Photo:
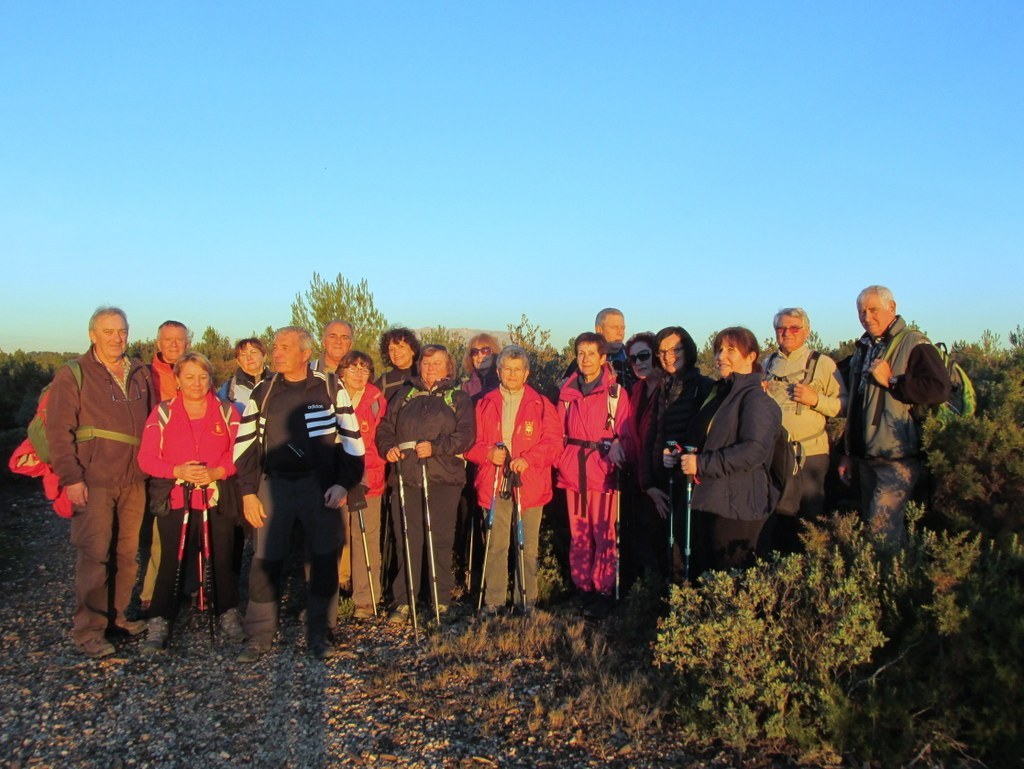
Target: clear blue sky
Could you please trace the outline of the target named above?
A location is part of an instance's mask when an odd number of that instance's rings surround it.
[[[367,281],[387,319],[409,325],[501,329],[524,313],[561,343],[590,326],[596,309],[612,304],[625,310],[629,333],[680,323],[700,341],[719,327],[743,323],[765,338],[779,306],[802,304],[827,343],[859,335],[853,300],[863,286],[880,282],[894,289],[900,311],[939,340],[977,339],[986,327],[1003,336],[1020,322],[1024,219],[1024,2],[901,2],[897,3],[723,2],[52,3],[11,0],[0,5],[0,251],[3,261],[0,349],[84,350],[87,318],[99,303],[125,307],[136,339],[151,338],[159,322],[173,316],[201,332],[209,324],[232,337],[290,321],[290,303],[314,273]]]

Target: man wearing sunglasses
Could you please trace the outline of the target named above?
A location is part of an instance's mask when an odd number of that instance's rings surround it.
[[[136,461],[143,427],[157,400],[147,366],[127,356],[128,323],[123,309],[102,306],[91,317],[88,331],[91,344],[89,351],[57,371],[48,400],[46,435],[54,468],[72,503],[71,539],[76,548],[75,599],[72,638],[78,650],[91,659],[115,654],[115,647],[105,637],[106,632],[137,635],[146,630],[146,622],[127,620],[125,613],[137,575],[136,559],[140,524],[146,500],[145,477]]]
[[[782,422],[795,448],[798,471],[795,482],[790,484],[776,508],[772,538],[772,548],[789,554],[801,550],[799,538],[803,520],[812,520],[821,516],[824,510],[824,484],[829,465],[830,444],[826,428],[826,419],[844,414],[847,398],[846,388],[832,358],[806,346],[811,327],[808,315],[801,307],[781,309],[774,317],[773,322],[778,348],[766,359],[763,375],[766,391],[782,408]]]

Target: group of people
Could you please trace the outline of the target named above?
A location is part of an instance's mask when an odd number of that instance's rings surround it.
[[[914,406],[940,404],[949,397],[950,383],[938,353],[922,334],[907,327],[888,288],[869,285],[856,299],[863,331],[853,358],[842,365],[807,347],[811,319],[800,307],[784,308],[773,319],[778,348],[763,355],[753,331],[727,327],[713,338],[715,379],[700,373],[693,337],[679,324],[628,338],[623,312],[607,307],[574,342],[574,355],[554,403],[530,386],[530,354],[485,333],[472,337],[460,368],[445,346],[421,343],[409,328],[391,328],[381,337],[379,353],[387,369],[378,377],[372,356],[353,348],[353,328],[344,320],[332,320],[322,331],[319,358],[308,330],[289,326],[276,331],[269,354],[261,339],[242,339],[235,345],[236,372],[217,389],[210,361],[191,350],[185,324],[169,320],[158,329],[155,359],[149,367],[127,357],[128,321],[122,309],[102,306],[89,321],[90,350],[54,377],[46,430],[54,468],[75,509],[70,532],[76,551],[73,641],[86,657],[102,657],[114,652],[108,633],[147,634],[143,649],[155,653],[165,650],[183,597],[196,592],[215,614],[224,637],[245,645],[237,660],[252,663],[269,651],[277,627],[284,569],[296,525],[301,526],[306,574],[306,645],[318,660],[332,654],[340,588],[350,589],[357,621],[385,611],[395,623],[459,616],[471,602],[489,617],[513,610],[528,615],[536,608],[541,519],[557,488],[563,490],[570,542],[567,562],[581,611],[596,618],[610,611],[625,579],[694,580],[705,570],[743,567],[768,549],[798,550],[800,521],[822,515],[831,444],[825,420],[840,415],[848,419],[838,472],[846,482],[859,477],[863,514],[881,549],[898,547],[904,532],[903,510],[922,471],[919,421]],[[243,525],[253,539],[246,614],[238,612]],[[141,595],[149,623],[125,616],[140,562],[147,565]],[[796,476],[783,489],[771,472],[779,449],[794,453]],[[458,604],[457,572],[464,572],[473,594]]]

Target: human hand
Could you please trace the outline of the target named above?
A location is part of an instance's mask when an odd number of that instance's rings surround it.
[[[264,524],[267,517],[262,504],[256,494],[247,494],[243,496],[243,514],[247,522],[254,528],[261,528]]]

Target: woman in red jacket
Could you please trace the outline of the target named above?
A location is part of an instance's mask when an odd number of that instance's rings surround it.
[[[352,577],[354,610],[353,618],[366,619],[374,616],[374,603],[381,601],[380,553],[381,500],[385,487],[385,461],[376,450],[375,441],[377,429],[386,412],[387,402],[380,390],[370,382],[374,377],[374,364],[368,354],[358,351],[351,351],[343,357],[339,366],[340,379],[352,402],[366,450],[364,478],[356,487],[350,490],[343,510],[351,541]],[[363,535],[360,525],[360,510],[365,531],[366,552],[363,550]],[[370,565],[365,564],[368,551]]]
[[[189,352],[177,360],[174,371],[179,390],[175,397],[158,405],[151,413],[144,428],[138,459],[140,468],[155,479],[168,479],[168,483],[151,482],[152,505],[157,508],[166,499],[166,512],[155,519],[164,555],[159,566],[150,613],[148,633],[143,649],[152,654],[166,649],[170,627],[178,611],[176,583],[179,545],[186,504],[191,508],[190,529],[199,531],[203,510],[208,510],[211,546],[216,593],[213,603],[219,613],[220,628],[231,641],[245,640],[238,614],[238,574],[233,558],[239,500],[233,485],[223,481],[236,473],[232,455],[240,418],[235,408],[220,401],[212,392],[213,374],[211,363],[201,354]],[[186,550],[186,564],[195,563]]]
[[[537,579],[540,525],[543,505],[552,499],[551,468],[562,447],[562,428],[553,404],[525,383],[531,370],[526,350],[517,345],[509,345],[502,350],[496,364],[500,386],[481,398],[476,406],[477,439],[465,456],[478,466],[475,482],[477,501],[487,512],[491,508],[497,475],[500,488],[506,472],[517,473],[522,481],[519,493],[523,526],[525,559],[525,612],[531,611],[537,600]],[[508,553],[514,499],[504,499],[500,494],[494,505],[494,519],[490,536],[485,582],[485,614],[496,615],[505,606],[508,586]],[[517,575],[517,590],[523,590],[522,575]]]

